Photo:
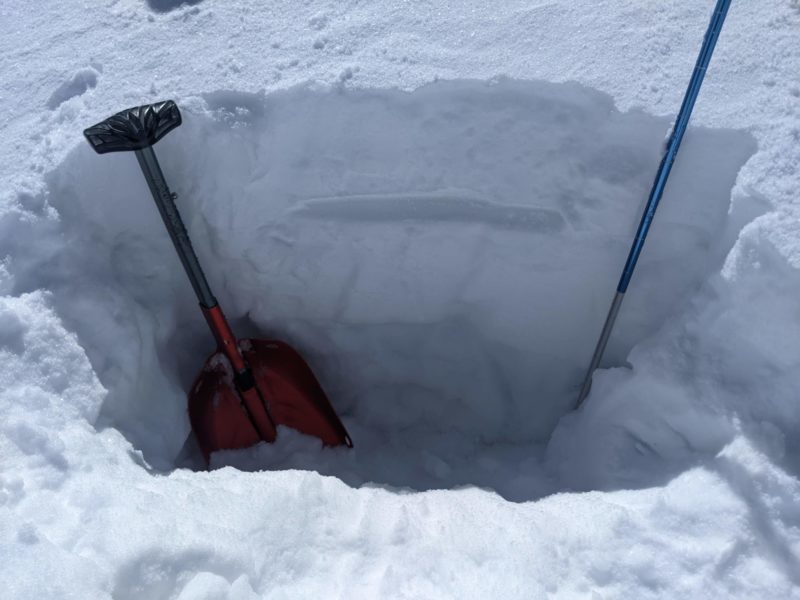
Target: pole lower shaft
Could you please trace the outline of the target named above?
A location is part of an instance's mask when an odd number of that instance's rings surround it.
[[[588,395],[591,388],[592,380],[594,371],[598,368],[620,309],[624,296],[623,292],[616,292],[610,308],[601,334],[596,347],[589,367],[583,382],[576,404],[576,408],[580,407],[583,402]]]

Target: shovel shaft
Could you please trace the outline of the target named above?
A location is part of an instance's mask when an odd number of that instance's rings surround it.
[[[135,151],[140,166],[154,199],[161,216],[187,275],[202,307],[207,310],[218,304],[211,290],[194,251],[186,229],[174,201],[176,197],[169,189],[151,145]]]
[[[241,373],[248,368],[238,349],[235,337],[220,306],[217,305],[210,308],[202,307],[203,312],[207,322],[215,337],[219,349],[223,352],[230,362],[235,374]]]
[[[276,436],[275,426],[268,414],[264,401],[256,387],[254,378],[238,347],[236,339],[224,314],[212,292],[200,265],[174,200],[175,196],[169,189],[152,147],[148,146],[134,151],[159,211],[188,277],[196,294],[207,322],[217,342],[219,350],[230,362],[233,372],[235,388],[244,407],[247,418],[260,439],[269,442],[274,441]]]
[[[220,350],[230,362],[237,379],[237,387],[247,389],[251,387],[248,368],[237,346],[236,339],[222,310],[212,292],[197,258],[175,202],[176,196],[169,189],[153,149],[149,146],[135,151],[138,160],[161,216],[187,275],[196,294],[208,324],[218,344]]]
[[[212,292],[193,249],[192,244],[174,201],[176,197],[169,189],[152,147],[149,146],[135,151],[139,163],[159,211],[188,277],[197,296],[207,322],[218,344],[220,350],[230,362],[237,377],[243,380],[244,387],[252,387],[246,379],[248,368],[237,346],[236,339],[222,310]]]

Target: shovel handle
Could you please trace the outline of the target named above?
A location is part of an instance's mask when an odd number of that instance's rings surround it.
[[[180,111],[173,100],[165,101],[126,109],[85,130],[84,135],[94,150],[100,154],[123,151],[134,151],[160,214],[201,305],[205,310],[216,306],[217,302],[210,288],[197,258],[175,202],[176,195],[171,192],[164,177],[152,146],[182,122]]]
[[[92,148],[99,154],[112,152],[141,150],[155,144],[171,130],[182,124],[181,113],[173,100],[167,100],[160,102],[126,109],[85,130],[84,134]]]

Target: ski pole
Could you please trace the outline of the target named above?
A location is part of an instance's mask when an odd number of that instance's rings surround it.
[[[638,260],[658,205],[660,201],[703,81],[708,66],[730,5],[731,0],[718,0],[712,16],[689,84],[664,154],[651,189],[645,210],[640,222],[603,328],[577,400],[576,408],[580,407],[590,390],[594,371],[598,368]]]

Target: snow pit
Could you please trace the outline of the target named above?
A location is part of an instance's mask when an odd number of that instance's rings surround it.
[[[475,485],[494,489],[509,499],[529,499],[554,491],[540,464],[541,450],[561,417],[570,410],[646,199],[671,122],[637,111],[619,113],[608,96],[580,85],[500,80],[436,82],[414,91],[297,88],[264,96],[225,91],[180,100],[185,122],[155,148],[213,289],[240,335],[284,338],[308,358],[354,438],[355,451],[319,450],[315,441],[285,430],[278,445],[215,455],[214,464],[250,469],[303,468],[334,475],[353,486],[369,482],[420,489]],[[16,293],[45,288],[63,321],[76,333],[107,393],[95,426],[119,429],[155,470],[200,466],[189,436],[185,392],[213,344],[132,154],[98,156],[81,143],[49,177],[47,196],[25,202],[44,219],[19,222],[13,233]],[[607,354],[607,365],[623,365],[633,345],[656,332],[721,264],[743,223],[729,213],[731,192],[738,170],[756,148],[746,132],[691,128],[687,135]]]

